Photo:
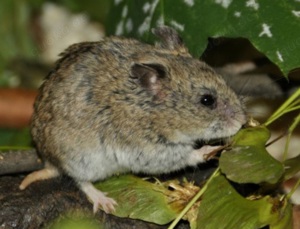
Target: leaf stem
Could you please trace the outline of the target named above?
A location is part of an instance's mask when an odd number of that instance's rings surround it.
[[[206,183],[203,187],[192,199],[187,205],[180,213],[168,228],[169,229],[174,229],[175,227],[178,223],[183,217],[190,209],[195,203],[203,194],[206,190],[209,184],[218,173],[219,173],[220,169],[219,166],[210,177]]]

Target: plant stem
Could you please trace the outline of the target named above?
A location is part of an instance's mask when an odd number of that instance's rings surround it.
[[[285,161],[287,157],[288,151],[288,149],[290,142],[291,137],[294,130],[300,122],[300,114],[298,114],[294,120],[294,121],[290,127],[289,126],[287,138],[284,151],[283,156],[283,161]]]
[[[267,126],[284,114],[287,113],[287,110],[294,110],[293,108],[293,104],[294,105],[298,105],[299,101],[295,101],[300,95],[300,88],[298,88],[295,92],[295,93],[290,96],[269,118],[265,123],[264,125]],[[291,105],[292,105],[292,107],[290,107]]]
[[[219,166],[210,177],[209,179],[203,187],[193,198],[187,205],[180,213],[168,228],[169,229],[174,229],[174,228],[183,217],[190,209],[195,203],[203,194],[206,190],[209,184],[218,173],[219,173],[220,169]]]
[[[300,179],[298,179],[297,183],[296,183],[289,193],[288,193],[286,197],[289,201],[291,197],[299,186],[300,184]]]

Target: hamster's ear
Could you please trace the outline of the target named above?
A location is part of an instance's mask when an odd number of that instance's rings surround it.
[[[161,82],[165,77],[166,79],[166,71],[165,67],[159,64],[146,64],[134,63],[131,67],[131,76],[132,78],[137,80],[138,84],[151,93],[152,95],[157,97],[158,99],[162,99],[163,94],[162,91],[162,82]]]
[[[168,49],[168,50],[177,52],[178,54],[190,56],[190,55],[187,48],[185,46],[182,39],[181,38],[175,29],[172,28],[167,26],[162,26],[152,29],[152,33],[156,36],[161,39],[162,43],[158,43],[157,45],[162,48],[164,49]]]

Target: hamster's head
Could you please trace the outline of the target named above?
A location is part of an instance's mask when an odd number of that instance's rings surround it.
[[[243,106],[237,95],[228,87],[223,79],[214,70],[204,63],[189,56],[162,54],[147,62],[132,64],[131,74],[139,79],[140,85],[144,87],[148,92],[148,96],[152,97],[152,106],[149,110],[153,130],[160,136],[169,142],[176,143],[191,143],[198,139],[205,140],[224,138],[234,135],[242,126],[246,121],[246,117]]]
[[[170,143],[179,143],[188,144],[192,143],[196,140],[209,140],[229,137],[235,134],[242,126],[246,121],[246,115],[242,104],[238,97],[225,82],[221,76],[216,73],[213,69],[203,62],[199,60],[192,58],[176,31],[169,27],[163,26],[153,30],[153,33],[161,39],[163,43],[158,43],[153,50],[138,54],[131,66],[130,75],[147,93],[139,93],[138,104],[148,104],[144,107],[146,123],[151,122],[151,131],[157,135],[161,139]],[[149,123],[144,125],[149,127]]]

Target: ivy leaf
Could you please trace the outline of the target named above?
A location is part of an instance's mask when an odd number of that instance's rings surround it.
[[[229,179],[235,182],[242,183],[255,183],[257,184],[265,182],[272,184],[278,183],[284,172],[283,164],[276,160],[269,154],[265,148],[266,141],[269,139],[270,134],[267,128],[259,125],[259,127],[243,129],[236,134],[233,139],[232,149],[226,152],[222,153],[219,161],[219,165],[222,171],[227,177]]]
[[[271,60],[280,67],[285,75],[291,70],[299,67],[300,49],[300,42],[297,40],[300,35],[300,2],[296,1],[279,1],[267,0],[263,1],[253,0],[242,1],[232,0],[209,0],[205,1],[189,0],[151,0],[147,1],[133,0],[114,0],[112,4],[106,26],[108,34],[121,35],[143,38],[148,41],[152,39],[149,35],[150,28],[163,24],[172,26],[180,32],[187,46],[194,56],[198,57],[202,54],[206,47],[208,37],[241,37],[248,38],[256,48],[262,52]]]
[[[270,225],[274,229],[279,229],[291,228],[291,218],[292,212],[290,203],[285,200],[281,201],[279,197],[274,197],[266,196],[257,200],[250,200],[240,196],[224,177],[225,176],[219,175],[212,180],[203,196],[199,209],[198,208],[197,228],[202,229],[227,228],[255,229]]]

